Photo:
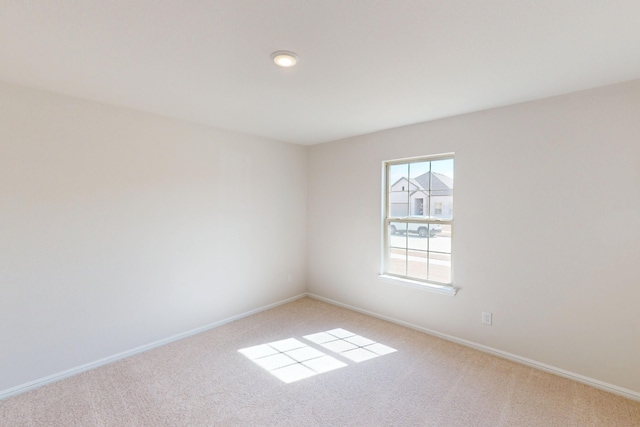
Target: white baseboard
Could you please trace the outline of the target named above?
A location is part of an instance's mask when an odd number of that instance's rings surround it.
[[[288,303],[306,296],[337,306],[397,324],[481,351],[573,380],[640,402],[640,393],[536,361],[476,343],[445,334],[387,316],[346,304],[311,293],[305,293],[246,312],[197,328],[123,352],[110,356],[39,379],[4,390],[0,391],[0,400],[5,399],[86,371],[159,347],[194,335],[281,305]]]
[[[0,391],[0,401],[13,396],[24,393],[31,390],[99,367],[173,342],[192,336],[197,334],[252,315],[293,301],[306,296],[306,292],[299,295],[271,304],[233,316],[160,340],[141,346],[79,366],[4,390]]]
[[[384,320],[441,338],[456,343],[487,353],[522,364],[563,377],[634,400],[640,401],[640,393],[595,379],[536,361],[500,350],[445,334],[387,316],[376,313],[343,303],[311,293],[307,293],[306,296],[337,306]]]

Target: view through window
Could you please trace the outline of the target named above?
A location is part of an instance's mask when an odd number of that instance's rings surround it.
[[[384,249],[384,274],[429,283],[444,285],[451,285],[452,238],[453,224],[453,202],[454,160],[453,155],[442,155],[385,162],[385,185],[384,228],[385,232]]]

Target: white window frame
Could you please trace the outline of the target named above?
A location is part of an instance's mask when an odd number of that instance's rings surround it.
[[[384,161],[382,165],[383,182],[382,197],[383,204],[382,209],[382,265],[380,278],[383,282],[408,286],[439,293],[452,296],[456,295],[458,289],[453,286],[453,237],[454,221],[453,217],[449,220],[430,218],[402,217],[390,217],[389,204],[390,185],[389,168],[394,165],[436,161],[438,160],[455,159],[454,153],[442,153],[444,154],[415,157]],[[449,225],[451,229],[451,236],[452,240],[451,251],[451,283],[442,283],[418,278],[406,275],[401,275],[390,273],[389,246],[389,227],[392,222],[421,223],[428,227],[432,224]]]

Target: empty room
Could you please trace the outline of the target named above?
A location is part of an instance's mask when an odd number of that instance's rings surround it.
[[[492,0],[305,1],[283,0],[138,1],[122,0],[0,0],[0,426],[640,426],[640,1]]]

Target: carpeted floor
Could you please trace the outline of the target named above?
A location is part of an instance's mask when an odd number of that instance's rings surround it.
[[[308,298],[304,298],[180,341],[64,380],[0,402],[0,426],[6,426],[430,426],[640,426],[640,403],[393,324]]]

